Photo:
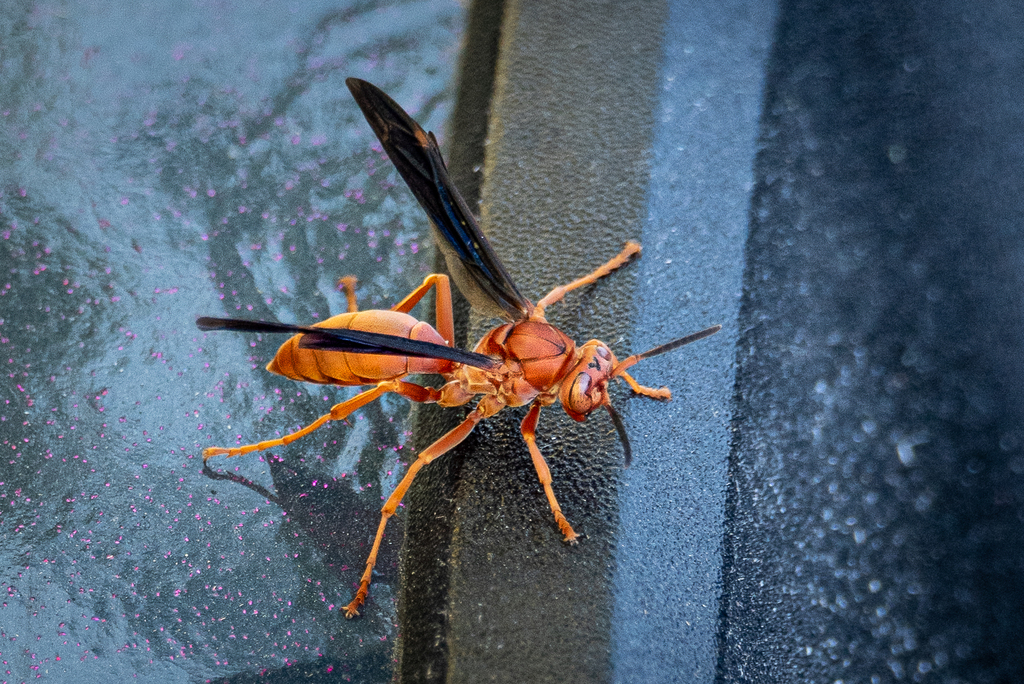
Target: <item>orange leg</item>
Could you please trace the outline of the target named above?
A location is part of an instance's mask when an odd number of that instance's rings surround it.
[[[408,313],[427,293],[432,287],[436,287],[435,320],[435,327],[440,334],[450,345],[454,346],[454,322],[451,290],[448,276],[441,274],[431,274],[426,277],[423,283],[399,303],[392,307],[393,311]]]
[[[311,424],[295,432],[286,435],[281,438],[232,448],[211,447],[203,450],[204,462],[213,456],[222,455],[231,457],[286,445],[314,431],[331,420],[343,420],[355,411],[388,392],[393,392],[404,396],[413,401],[424,403],[434,403],[439,397],[439,391],[396,380],[382,381],[375,387],[365,391],[346,401],[333,406],[330,412],[322,416]]]
[[[345,295],[347,300],[348,312],[353,313],[358,311],[358,307],[355,292],[355,288],[358,281],[355,276],[350,275],[339,278],[337,285],[342,290]]]
[[[435,327],[442,336],[450,345],[454,345],[454,327],[451,290],[448,276],[441,274],[432,274],[425,277],[425,281],[390,310],[407,313],[427,294],[432,287],[436,287],[435,320]],[[355,293],[355,287],[358,279],[354,276],[344,276],[338,280],[337,286],[345,293],[348,304],[348,312],[352,313],[358,311]]]
[[[365,601],[371,580],[372,572],[388,519],[395,514],[398,506],[419,470],[424,466],[450,450],[463,441],[481,420],[488,415],[482,407],[478,405],[461,424],[439,439],[420,453],[415,462],[411,463],[403,478],[387,500],[382,509],[381,520],[355,597],[344,609],[347,618],[351,618],[359,614],[358,609]]]
[[[617,377],[622,377],[635,393],[651,398],[666,401],[671,400],[671,392],[666,386],[659,389],[652,388],[641,385],[626,372],[619,372]]]
[[[539,402],[534,402],[531,408],[521,425],[521,433],[528,446],[535,468],[546,495],[557,524],[564,537],[564,541],[575,544],[579,536],[574,531],[562,512],[551,487],[552,479],[549,469],[536,443],[535,434],[541,406]]]
[[[578,288],[591,284],[613,272],[627,263],[642,250],[638,242],[629,241],[618,255],[589,274],[566,285],[557,287],[549,293],[537,303],[535,310],[539,315],[543,316],[545,308],[560,301],[567,293]]]

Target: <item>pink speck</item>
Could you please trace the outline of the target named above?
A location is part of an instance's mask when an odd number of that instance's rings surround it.
[[[297,134],[292,136],[291,141],[292,144],[295,145],[299,144],[301,141],[301,136]]]
[[[175,61],[179,61],[184,58],[186,52],[193,47],[189,44],[185,43],[183,44],[179,44],[175,46],[172,52],[172,56]]]
[[[129,199],[126,197],[121,197],[120,202],[121,206],[125,206],[129,204]]]
[[[208,189],[207,193],[208,197],[213,197],[216,195],[216,191],[213,189]]]

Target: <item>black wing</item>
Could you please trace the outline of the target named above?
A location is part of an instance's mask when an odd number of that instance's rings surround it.
[[[350,78],[345,81],[353,96],[382,145],[410,189],[430,218],[435,230],[435,237],[458,289],[481,312],[518,321],[529,316],[534,306],[521,294],[480,229],[472,213],[450,179],[433,133],[426,133],[396,102],[374,85],[360,79]]]
[[[316,350],[366,354],[393,355],[446,360],[491,371],[500,363],[489,356],[437,344],[390,335],[356,330],[293,325],[280,323],[223,318],[201,317],[196,322],[198,329],[206,331],[216,331],[221,330],[260,333],[304,334],[299,347]]]

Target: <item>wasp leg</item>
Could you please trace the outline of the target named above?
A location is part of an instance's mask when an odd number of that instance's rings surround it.
[[[564,537],[564,541],[576,544],[578,536],[574,531],[562,512],[551,487],[552,479],[548,466],[536,443],[535,434],[541,406],[539,402],[534,402],[531,408],[521,425],[521,433],[528,446],[535,468],[546,495],[557,524]]]
[[[392,307],[393,311],[408,313],[429,291],[432,287],[436,287],[435,302],[435,326],[437,330],[450,346],[454,346],[454,321],[451,290],[448,276],[441,274],[431,274],[426,277],[423,283],[399,303]]]
[[[652,388],[641,385],[626,372],[620,372],[617,377],[622,377],[635,393],[654,399],[667,401],[671,400],[671,392],[666,386],[659,389]]]
[[[540,300],[535,307],[535,312],[543,317],[545,308],[560,301],[568,292],[593,283],[628,263],[633,257],[641,251],[641,247],[639,243],[630,240],[619,254],[589,274],[566,285],[557,287]]]
[[[348,309],[347,307],[348,314],[358,312],[358,308],[355,291],[355,288],[358,281],[355,275],[342,276],[338,281],[337,286],[342,290],[346,297]]]
[[[425,403],[434,403],[439,397],[439,391],[396,380],[382,381],[376,386],[332,407],[331,411],[304,428],[277,439],[232,448],[210,447],[203,450],[204,462],[213,456],[222,455],[231,457],[286,445],[314,431],[329,421],[343,420],[355,411],[377,399],[387,392],[394,392],[414,401]]]
[[[478,405],[461,424],[439,439],[420,453],[415,461],[411,463],[403,478],[387,500],[381,511],[381,520],[355,597],[344,609],[347,618],[351,618],[359,614],[358,609],[365,601],[371,580],[372,572],[388,519],[395,514],[398,506],[419,470],[424,466],[450,450],[463,441],[480,421],[488,415],[484,407]]]

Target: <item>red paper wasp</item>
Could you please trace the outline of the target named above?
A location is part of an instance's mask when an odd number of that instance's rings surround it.
[[[591,284],[622,266],[641,251],[639,243],[631,242],[615,257],[586,276],[553,290],[535,304],[524,298],[487,241],[467,205],[451,181],[434,135],[425,131],[385,93],[371,84],[351,77],[346,83],[392,162],[430,218],[437,241],[459,290],[477,310],[508,321],[486,333],[473,352],[452,348],[454,338],[451,293],[448,276],[435,274],[390,310],[357,311],[351,281],[346,282],[350,311],[309,326],[203,317],[197,320],[199,329],[291,334],[266,369],[302,382],[371,388],[337,405],[311,425],[281,438],[233,448],[205,448],[204,460],[216,455],[233,456],[285,445],[334,420],[341,420],[389,391],[415,401],[455,407],[481,397],[463,422],[420,453],[382,508],[381,520],[355,597],[345,609],[346,617],[354,617],[364,602],[385,527],[419,470],[463,441],[480,421],[509,406],[531,405],[520,427],[556,522],[566,542],[575,543],[578,536],[564,516],[552,490],[550,472],[534,438],[541,408],[559,402],[569,416],[578,421],[604,406],[621,437],[629,463],[629,444],[621,421],[609,402],[608,382],[621,377],[636,393],[655,399],[670,400],[670,390],[642,387],[625,371],[637,362],[715,334],[722,326],[715,326],[619,361],[605,344],[595,339],[580,346],[545,320],[544,311],[572,290]],[[408,313],[433,287],[436,292],[436,329]],[[437,390],[406,381],[407,375],[440,374],[447,382]]]

